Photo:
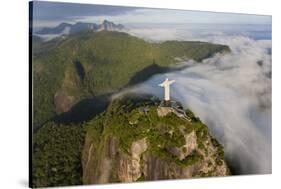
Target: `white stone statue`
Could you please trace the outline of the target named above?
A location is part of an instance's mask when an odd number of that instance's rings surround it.
[[[169,81],[167,77],[166,80],[160,84],[159,85],[159,86],[164,87],[164,99],[165,101],[169,101],[170,99],[170,85],[175,82],[175,80],[171,80]]]

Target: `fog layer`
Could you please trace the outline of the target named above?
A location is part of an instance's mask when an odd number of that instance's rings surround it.
[[[231,49],[231,53],[227,54],[218,54],[213,57],[206,59],[201,63],[196,63],[192,60],[181,63],[191,65],[183,70],[165,74],[156,75],[145,82],[128,90],[140,93],[149,93],[157,96],[163,99],[163,88],[156,86],[166,78],[172,79],[177,81],[171,86],[171,98],[180,101],[184,107],[192,110],[209,127],[211,132],[221,143],[224,146],[226,158],[235,174],[260,174],[271,173],[271,40],[256,40],[241,34],[226,34],[223,32],[211,31],[209,36],[205,31],[194,34],[188,30],[180,29],[165,30],[159,29],[153,30],[136,33],[136,31],[132,31],[135,35],[139,35],[145,39],[153,40],[161,40],[165,39],[165,32],[168,33],[167,39],[194,40],[206,41],[228,45]]]

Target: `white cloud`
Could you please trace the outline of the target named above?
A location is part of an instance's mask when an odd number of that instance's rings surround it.
[[[68,35],[70,32],[70,27],[66,27],[61,33],[57,34],[33,34],[40,37],[45,41],[49,41],[53,39],[64,35]]]
[[[176,83],[172,87],[171,94],[173,98],[183,103],[185,108],[189,108],[197,114],[209,127],[211,131],[219,140],[223,144],[226,153],[226,157],[231,164],[235,166],[239,173],[248,174],[258,174],[271,173],[271,79],[270,75],[271,69],[271,55],[267,52],[271,45],[271,40],[254,40],[244,36],[230,36],[222,33],[219,35],[201,35],[201,33],[183,33],[173,30],[170,34],[156,29],[151,31],[150,35],[148,30],[138,34],[144,36],[155,36],[158,41],[160,36],[154,32],[158,32],[162,34],[161,39],[164,40],[166,35],[168,39],[174,38],[174,39],[207,41],[217,43],[229,45],[232,51],[230,54],[224,55],[219,54],[211,58],[204,60],[204,64],[198,64],[190,67],[183,70],[170,73],[157,75],[153,77],[146,82],[124,92],[152,93],[162,99],[163,91],[157,84],[167,77],[171,79],[175,79]],[[167,27],[167,32],[171,29]],[[175,33],[175,37],[171,35]]]

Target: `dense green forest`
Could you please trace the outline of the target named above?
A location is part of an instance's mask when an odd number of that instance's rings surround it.
[[[153,67],[153,70],[147,77],[155,73],[163,71],[163,67],[171,66],[178,61],[174,58],[193,59],[199,62],[203,59],[211,56],[219,52],[228,52],[229,48],[227,46],[201,42],[173,41],[169,41],[161,43],[150,43],[122,32],[103,31],[99,32],[84,31],[70,36],[65,39],[53,39],[52,41],[44,42],[36,38],[34,39],[33,68],[33,89],[34,111],[33,124],[35,129],[58,114],[68,111],[70,107],[83,99],[114,92],[132,83],[131,80],[137,73],[145,69],[149,73],[149,68]],[[140,78],[142,80],[148,78]]]
[[[46,42],[39,38],[33,36],[32,52],[33,96],[33,167],[32,171],[33,179],[33,186],[45,186],[81,184],[81,153],[84,141],[85,133],[85,125],[87,129],[93,123],[102,120],[92,120],[95,114],[101,116],[100,112],[104,111],[107,105],[107,96],[127,86],[146,79],[155,73],[159,73],[167,71],[168,67],[178,62],[175,58],[190,59],[200,61],[217,53],[222,53],[230,51],[229,47],[222,45],[200,42],[174,41],[169,41],[161,43],[151,43],[125,33],[109,31],[91,32],[93,31],[83,31],[63,38],[59,38]],[[126,140],[138,135],[137,130],[130,129],[130,133],[125,134]],[[118,124],[114,127],[118,133]],[[77,117],[82,118],[72,122]],[[179,142],[170,140],[170,142]]]
[[[196,163],[203,160],[203,156],[200,152],[195,151],[184,159],[180,160],[165,149],[172,146],[177,147],[182,147],[185,143],[185,139],[182,131],[189,133],[195,131],[197,138],[198,148],[208,154],[205,142],[209,136],[208,128],[190,110],[186,110],[186,114],[192,121],[187,121],[179,118],[175,114],[171,113],[164,117],[157,116],[157,108],[160,102],[157,98],[152,98],[132,96],[127,96],[129,98],[117,99],[110,103],[107,109],[91,120],[80,124],[69,124],[67,125],[50,122],[41,127],[34,136],[33,159],[33,187],[74,185],[83,184],[82,176],[82,153],[85,140],[89,143],[93,144],[93,149],[98,150],[103,150],[99,147],[105,145],[107,136],[113,136],[118,139],[121,150],[126,154],[130,154],[130,149],[133,142],[145,137],[149,143],[149,151],[158,157],[169,162],[174,162],[181,167],[185,167]],[[224,159],[224,152],[222,147],[215,138],[211,138],[212,144],[217,148],[216,155],[216,162],[219,166]],[[100,151],[97,156],[100,157],[103,153]],[[172,129],[173,134],[169,133]]]
[[[56,186],[71,185],[82,184],[81,179],[82,175],[81,158],[81,153],[84,142],[84,128],[80,125],[67,125],[57,124],[50,122],[40,128],[40,130],[34,135],[33,142],[33,155],[32,164],[33,186],[37,187],[41,186]]]

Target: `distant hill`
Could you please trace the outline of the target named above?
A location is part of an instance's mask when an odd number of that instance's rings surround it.
[[[52,119],[56,116],[69,111],[85,99],[102,96],[113,93],[125,87],[145,80],[154,74],[159,73],[167,72],[172,65],[178,62],[177,58],[179,57],[185,60],[189,59],[193,59],[199,62],[217,53],[229,52],[230,50],[228,46],[203,42],[175,41],[168,41],[161,43],[150,43],[126,33],[113,31],[103,31],[97,32],[88,30],[84,30],[80,32],[72,34],[63,39],[59,38],[46,42],[35,38],[36,49],[33,48],[33,83],[34,115],[34,127],[37,128],[45,122]],[[94,106],[87,106],[90,108],[94,109]],[[79,107],[79,109],[85,110],[85,108]],[[145,72],[147,74],[140,74]]]
[[[125,28],[124,26],[120,24],[116,24],[112,22],[105,20],[101,24],[91,23],[78,22],[74,24],[64,23],[62,23],[55,27],[46,27],[35,33],[38,34],[44,35],[49,34],[72,34],[85,30],[99,31],[103,30],[110,31],[120,31],[124,29]]]

